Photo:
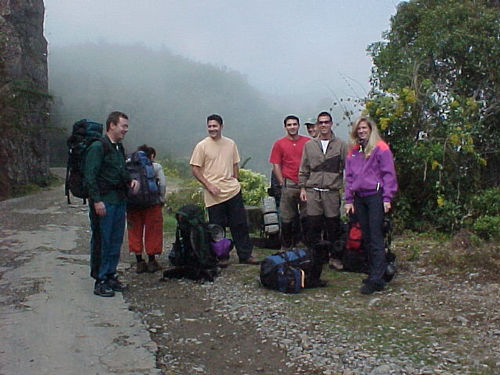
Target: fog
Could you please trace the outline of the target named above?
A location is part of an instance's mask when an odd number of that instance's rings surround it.
[[[398,0],[271,0],[240,1],[236,0],[83,0],[76,1],[45,0],[46,11],[45,34],[50,46],[62,46],[87,42],[116,42],[122,44],[141,44],[157,49],[166,48],[175,53],[200,62],[207,62],[220,66],[226,66],[247,76],[250,84],[271,95],[299,98],[304,102],[315,104],[326,97],[332,97],[332,89],[338,97],[362,95],[369,89],[368,80],[372,62],[366,54],[366,46],[381,39],[382,32],[388,29],[391,15],[395,13]]]
[[[252,157],[251,169],[269,171],[267,159],[272,142],[283,134],[282,120],[287,114],[294,113],[303,121],[331,107],[337,124],[336,133],[346,138],[348,119],[343,118],[344,105],[339,100],[350,100],[349,106],[368,92],[371,61],[366,52],[368,44],[382,40],[382,33],[389,29],[391,15],[395,14],[398,0],[355,0],[351,1],[327,0],[250,1],[207,0],[81,0],[77,1],[45,0],[45,36],[49,44],[49,85],[56,99],[53,106],[54,125],[67,127],[84,116],[103,122],[108,109],[119,109],[129,113],[133,127],[128,141],[131,147],[146,141],[161,143],[160,150],[173,150],[175,155],[186,159],[194,145],[203,135],[205,116],[216,111],[229,121],[225,134],[235,139],[242,148],[242,157]]]

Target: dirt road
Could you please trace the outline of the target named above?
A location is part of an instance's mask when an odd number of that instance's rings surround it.
[[[119,270],[122,279],[130,285],[129,290],[110,299],[93,296],[93,281],[89,276],[88,255],[89,229],[86,205],[66,205],[62,186],[31,196],[0,203],[0,375],[132,374],[190,375],[195,374],[219,375],[300,374],[344,375],[409,374],[498,374],[500,355],[498,340],[500,336],[500,283],[482,276],[480,270],[472,269],[465,275],[442,277],[424,262],[403,262],[396,278],[384,292],[367,297],[357,293],[363,275],[334,272],[325,267],[324,277],[329,283],[327,288],[305,290],[298,295],[286,295],[263,289],[257,283],[258,267],[239,265],[233,257],[231,264],[214,283],[201,284],[182,280],[160,281],[161,273],[139,275],[134,272],[133,261],[124,245]],[[167,266],[166,254],[170,246],[167,238],[160,263]],[[264,250],[257,250],[257,256],[264,256]]]
[[[155,358],[157,346],[151,339],[138,314],[131,312],[121,295],[106,299],[93,296],[93,280],[89,277],[88,254],[88,220],[86,207],[81,205],[66,205],[62,187],[31,196],[0,202],[0,350],[0,374],[6,375],[105,374],[115,373],[134,374],[159,374]]]
[[[181,374],[204,373],[221,375],[226,374],[282,374],[281,368],[290,369],[285,365],[286,355],[270,344],[262,343],[251,327],[235,326],[212,310],[200,286],[181,281],[159,283],[160,273],[136,275],[130,267],[132,260],[124,244],[119,271],[123,279],[130,283],[131,290],[126,293],[127,301],[119,292],[114,298],[103,298],[93,295],[93,281],[89,276],[88,253],[89,229],[87,208],[77,198],[71,206],[66,203],[62,186],[34,195],[0,202],[0,346],[0,374],[5,375],[132,374]],[[161,330],[155,327],[168,327],[168,334],[161,337],[171,339],[169,346],[159,347],[150,337]],[[144,295],[157,292],[158,297],[150,296],[159,306],[149,311]],[[201,334],[208,339],[207,345],[201,345],[194,337]],[[255,350],[255,341],[259,339],[259,350]],[[159,336],[156,341],[162,342]]]

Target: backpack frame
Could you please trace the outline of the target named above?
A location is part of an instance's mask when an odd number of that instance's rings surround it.
[[[65,184],[65,194],[67,197],[67,203],[71,205],[70,193],[76,197],[83,199],[83,205],[86,201],[89,196],[88,188],[84,185],[84,170],[85,156],[88,148],[93,142],[98,141],[104,142],[103,135],[103,124],[83,119],[74,123],[71,136],[67,139],[68,153],[68,157]],[[108,150],[105,146],[105,152]]]
[[[168,257],[170,262],[173,266],[180,267],[189,268],[191,274],[197,275],[208,269],[216,270],[217,260],[215,255],[210,246],[210,235],[209,224],[205,221],[204,212],[202,208],[196,205],[188,204],[178,209],[175,215],[177,221],[176,238]]]
[[[126,167],[132,178],[139,181],[139,190],[135,194],[130,188],[127,194],[127,209],[144,209],[161,203],[159,186],[156,180],[154,168],[150,159],[146,155],[145,151],[135,151],[126,159]]]

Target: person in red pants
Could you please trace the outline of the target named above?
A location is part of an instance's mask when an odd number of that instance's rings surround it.
[[[159,195],[158,204],[146,208],[129,210],[127,212],[127,221],[129,252],[135,254],[137,262],[136,269],[137,274],[147,272],[153,273],[161,269],[156,259],[156,255],[162,254],[163,246],[163,219],[162,208],[165,201],[166,181],[162,166],[154,161],[156,154],[155,148],[143,145],[137,149],[145,152],[147,157],[152,161],[156,181],[158,185],[160,194]],[[142,255],[144,249],[148,257],[148,262],[146,263]]]

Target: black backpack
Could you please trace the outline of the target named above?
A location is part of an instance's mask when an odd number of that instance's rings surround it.
[[[136,194],[129,190],[127,194],[127,209],[144,209],[161,203],[160,196],[160,190],[157,183],[152,162],[146,155],[145,151],[136,151],[129,156],[126,161],[126,167],[131,176],[132,179],[139,181],[139,190]]]
[[[313,258],[311,251],[304,249],[295,249],[268,256],[261,262],[260,271],[260,281],[263,286],[286,293],[297,293],[302,289],[308,287],[313,286],[312,277],[314,265]],[[320,275],[316,275],[318,280]]]
[[[342,258],[343,270],[345,271],[369,274],[369,264],[368,255],[362,237],[361,227],[355,215],[351,215],[350,220],[347,226],[346,237],[336,243],[336,247],[343,247],[343,254]],[[396,268],[395,264],[396,256],[391,250],[392,240],[392,220],[387,214],[384,218],[383,226],[384,242],[386,255],[387,267],[386,271],[383,277],[386,282],[391,281],[396,273]]]
[[[194,279],[199,279],[203,278],[212,281],[217,274],[217,262],[216,257],[210,246],[211,235],[205,217],[203,209],[199,205],[189,204],[178,209],[175,215],[177,222],[176,235],[176,239],[169,254],[169,260],[172,265],[183,269],[184,276]],[[173,272],[168,270],[164,272],[164,277],[168,278],[173,276],[178,277],[178,272]]]
[[[65,194],[70,205],[70,191],[75,197],[82,198],[84,205],[89,195],[88,189],[84,184],[84,177],[83,173],[84,169],[85,155],[88,148],[94,141],[98,141],[105,142],[102,136],[103,132],[103,125],[99,123],[93,122],[86,119],[83,119],[74,123],[71,136],[67,139],[68,155],[67,170],[65,184]]]

